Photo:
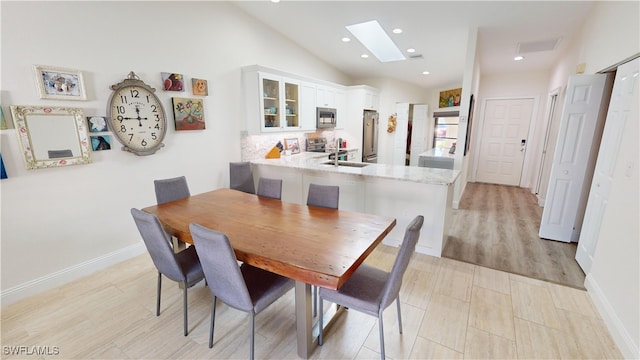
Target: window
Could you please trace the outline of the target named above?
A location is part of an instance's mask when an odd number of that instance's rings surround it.
[[[434,127],[434,147],[450,149],[456,141],[457,143],[459,119],[459,114],[456,110],[455,112],[450,112],[434,113],[435,120]]]

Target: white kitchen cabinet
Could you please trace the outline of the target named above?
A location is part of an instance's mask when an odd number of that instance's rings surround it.
[[[300,127],[302,131],[315,131],[316,127],[316,85],[308,82],[302,82],[300,88],[300,107],[299,111]]]
[[[300,130],[299,108],[300,88],[300,82],[295,80],[259,72],[258,74],[259,78],[259,90],[261,95],[260,119],[263,132],[267,131]]]
[[[245,95],[245,107],[247,123],[247,129],[250,134],[256,134],[272,132],[293,131],[300,131],[302,127],[302,121],[300,115],[301,82],[299,80],[258,71],[248,71],[243,74],[243,79]]]
[[[346,92],[342,90],[335,90],[335,97],[336,119],[336,129],[344,129],[345,125],[347,121],[347,99]]]
[[[321,85],[316,86],[316,106],[319,107],[332,108],[336,108],[336,89],[327,86]]]
[[[379,98],[379,97],[378,93],[368,89],[364,91],[364,109],[374,110],[378,110]]]

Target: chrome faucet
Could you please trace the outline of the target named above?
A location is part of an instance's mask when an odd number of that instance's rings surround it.
[[[335,142],[335,158],[334,156],[335,162],[335,167],[338,167],[339,165],[338,161],[339,155],[338,157],[339,152],[340,144],[341,146],[340,138],[337,138]]]

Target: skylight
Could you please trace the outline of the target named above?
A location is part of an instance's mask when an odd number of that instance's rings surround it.
[[[382,63],[387,62],[402,60],[406,59],[402,52],[394,43],[376,20],[372,20],[364,23],[346,26],[346,28]]]

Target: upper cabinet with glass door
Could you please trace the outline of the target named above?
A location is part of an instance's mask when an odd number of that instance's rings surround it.
[[[261,132],[291,130],[300,130],[299,106],[300,83],[294,80],[263,73],[259,73],[259,83],[261,98],[261,106],[260,110],[261,128]]]

